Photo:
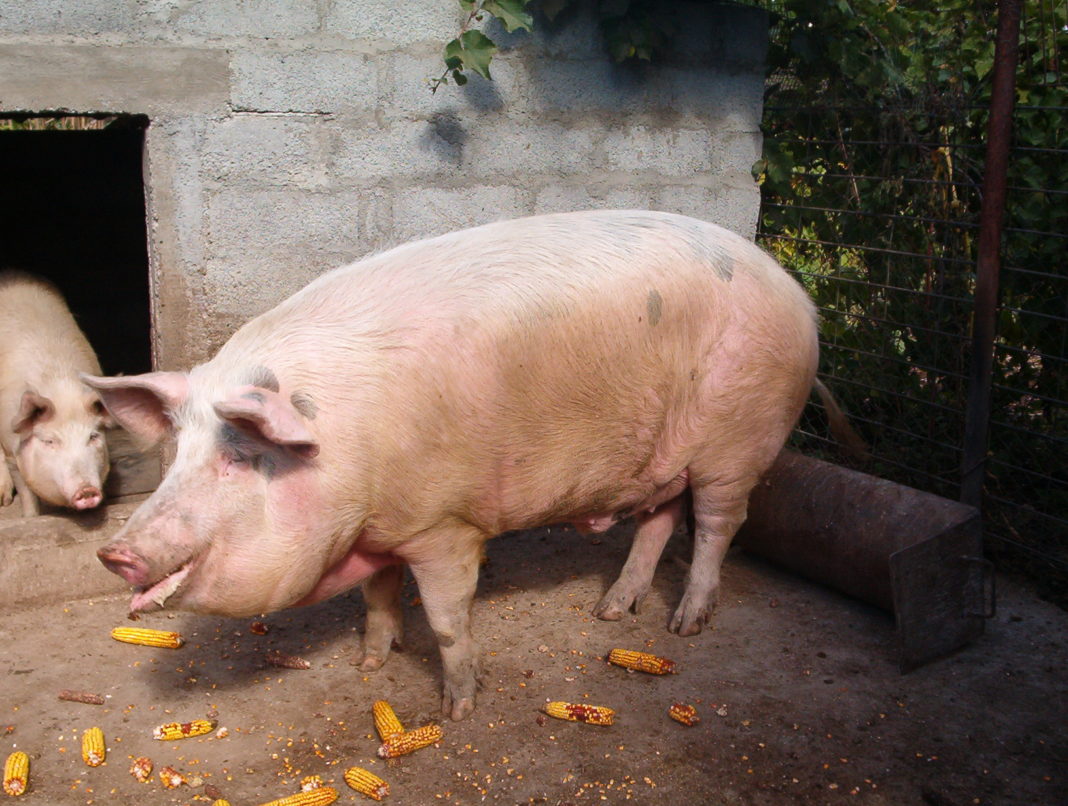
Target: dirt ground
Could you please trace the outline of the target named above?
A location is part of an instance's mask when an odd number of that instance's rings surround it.
[[[252,622],[181,614],[144,616],[138,625],[180,630],[188,642],[177,651],[119,644],[109,637],[110,627],[127,624],[125,595],[54,603],[0,613],[0,732],[3,754],[22,748],[32,757],[28,804],[206,804],[216,792],[236,806],[263,803],[299,790],[301,777],[317,773],[340,790],[339,804],[367,801],[341,781],[347,766],[364,765],[390,782],[394,804],[575,804],[610,803],[955,805],[1068,803],[1068,614],[1001,579],[998,612],[983,638],[962,652],[903,676],[897,670],[891,616],[787,574],[735,549],[728,557],[721,600],[711,628],[693,639],[670,635],[664,627],[682,589],[683,564],[666,558],[641,613],[614,624],[593,619],[589,610],[616,575],[629,547],[629,531],[623,526],[595,538],[564,528],[509,535],[491,542],[474,609],[476,632],[484,651],[484,683],[475,715],[463,723],[443,722],[443,742],[389,763],[377,759],[370,703],[387,698],[409,728],[438,719],[440,665],[437,650],[410,582],[406,645],[375,675],[355,669],[364,607],[356,591],[316,606],[265,616],[266,634],[251,630]],[[547,699],[607,705],[617,710],[616,725],[605,727],[555,721],[538,712]],[[646,649],[677,661],[679,673],[661,677],[629,672],[602,661],[612,647]],[[143,755],[182,771],[190,783],[172,791],[130,777],[130,758]],[[225,733],[164,743],[152,739],[154,725],[214,716]],[[109,752],[105,765],[89,769],[80,758],[80,732],[94,724],[103,728]],[[676,700],[695,704],[702,721],[690,728],[669,720],[666,709]],[[269,649],[300,656],[312,665],[304,671],[265,664]],[[107,698],[101,706],[59,700],[63,688],[95,692]],[[685,550],[678,536],[667,554]]]

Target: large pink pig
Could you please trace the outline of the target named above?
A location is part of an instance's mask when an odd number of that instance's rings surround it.
[[[59,291],[43,279],[15,271],[0,272],[0,445],[0,506],[11,505],[16,489],[24,517],[39,514],[39,498],[56,505],[81,510],[95,507],[103,500],[103,484],[110,467],[104,428],[111,424],[97,393],[83,385],[78,374],[101,372],[95,353],[75,321]]]
[[[404,563],[411,567],[444,661],[444,712],[459,720],[474,709],[478,655],[469,617],[483,542],[505,531],[561,522],[602,530],[622,516],[637,517],[636,541],[622,574],[596,608],[603,618],[618,618],[645,595],[665,542],[684,515],[684,491],[691,491],[696,528],[694,558],[671,628],[685,635],[700,631],[714,601],[722,558],[745,515],[749,490],[779,452],[813,385],[818,350],[813,306],[799,285],[754,244],[717,226],[678,215],[635,211],[599,211],[541,216],[498,223],[409,244],[326,274],[238,331],[211,361],[189,371],[87,379],[122,425],[147,438],[177,434],[176,457],[164,480],[99,557],[136,588],[133,611],[169,606],[238,617],[318,601],[363,582],[368,611],[362,669],[379,668],[402,629],[399,596]]]

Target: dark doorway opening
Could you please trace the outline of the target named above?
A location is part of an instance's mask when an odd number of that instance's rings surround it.
[[[0,119],[0,174],[3,178],[3,191],[0,195],[0,267],[22,269],[49,278],[60,290],[98,356],[104,374],[133,374],[151,370],[151,320],[142,156],[147,117],[129,115],[94,117],[8,115]]]

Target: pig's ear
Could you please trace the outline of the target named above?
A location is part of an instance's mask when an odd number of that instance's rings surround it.
[[[30,389],[23,393],[18,411],[12,421],[12,430],[21,436],[26,436],[36,423],[47,421],[55,414],[55,407],[51,400],[38,394]]]
[[[312,458],[319,453],[319,446],[313,434],[307,429],[299,412],[279,394],[261,387],[245,386],[232,391],[227,399],[214,403],[213,407],[217,415],[242,431],[264,441],[287,448],[305,458]]]
[[[174,430],[170,415],[182,405],[188,396],[188,377],[185,373],[173,372],[155,372],[133,376],[100,377],[81,374],[81,379],[86,385],[97,391],[106,409],[119,424],[140,439],[154,445]]]

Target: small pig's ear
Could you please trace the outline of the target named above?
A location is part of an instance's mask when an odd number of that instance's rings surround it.
[[[214,403],[213,407],[217,415],[242,431],[265,441],[288,448],[305,458],[312,458],[319,453],[319,446],[313,434],[307,429],[299,412],[279,394],[261,387],[245,386],[232,391],[227,399]]]
[[[118,424],[140,439],[150,444],[155,444],[174,430],[170,413],[178,409],[188,397],[188,377],[185,373],[173,372],[156,372],[133,376],[99,377],[81,374],[81,381],[98,392],[104,405]]]
[[[47,421],[55,414],[55,407],[51,400],[38,394],[30,389],[23,393],[20,403],[20,407],[12,421],[12,429],[14,433],[24,436],[33,428],[36,423]]]

